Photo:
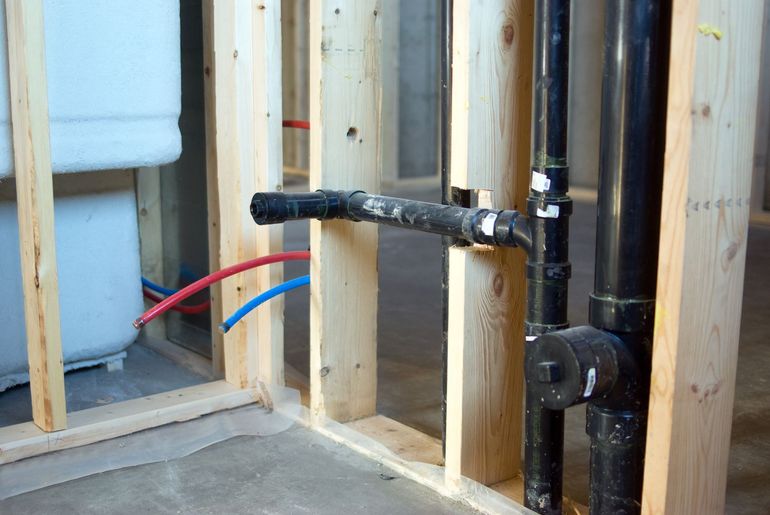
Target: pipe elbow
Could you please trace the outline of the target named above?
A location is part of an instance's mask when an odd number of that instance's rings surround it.
[[[520,247],[528,254],[530,253],[532,245],[532,240],[531,229],[529,223],[529,219],[525,216],[521,214],[514,218],[509,229],[512,239],[517,246]]]

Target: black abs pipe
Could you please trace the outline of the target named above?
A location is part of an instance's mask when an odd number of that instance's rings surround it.
[[[593,326],[608,332],[621,340],[624,348],[632,357],[633,367],[625,367],[625,379],[607,398],[592,400],[587,407],[587,431],[591,439],[590,508],[591,514],[640,513],[654,313],[665,134],[670,14],[670,2],[663,0],[618,0],[607,3],[601,119],[600,173],[598,199],[595,287],[590,299],[590,321]]]
[[[451,185],[450,148],[451,104],[452,13],[453,7],[453,0],[441,0],[440,11],[440,81],[439,88],[440,110],[440,150],[439,161],[441,184],[442,205],[457,205],[452,196]],[[441,404],[442,422],[442,453],[445,454],[446,436],[447,357],[448,353],[448,288],[449,248],[458,241],[452,237],[444,236],[442,240],[442,343],[441,347],[442,361],[442,400]],[[459,204],[468,207],[470,204]]]
[[[320,220],[341,219],[370,222],[451,237],[471,243],[509,247],[521,247],[529,252],[532,242],[526,218],[516,211],[454,206],[369,194],[359,191],[319,190],[315,192],[289,194],[277,192],[256,193],[251,200],[251,215],[258,225],[281,223],[286,221],[312,218]]]
[[[568,255],[568,222],[572,204],[567,194],[568,183],[567,150],[570,0],[542,0],[536,2],[535,21],[534,89],[532,178],[527,207],[532,238],[532,245],[527,264],[528,292],[526,327],[527,342],[525,354],[531,353],[533,340],[538,336],[567,327],[567,285],[570,274]],[[542,405],[527,377],[525,428],[525,464],[524,468],[525,506],[541,514],[561,514],[562,496],[564,414],[562,410],[551,410]]]

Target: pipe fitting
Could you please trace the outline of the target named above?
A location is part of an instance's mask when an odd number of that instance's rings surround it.
[[[589,326],[582,326],[544,334],[526,347],[525,372],[528,388],[545,408],[552,410],[563,410],[571,406],[609,395],[616,385],[619,375],[618,347],[623,345],[622,341],[613,335]]]

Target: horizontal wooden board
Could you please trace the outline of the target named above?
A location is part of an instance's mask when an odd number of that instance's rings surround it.
[[[0,428],[0,465],[46,453],[85,445],[172,423],[185,421],[211,413],[257,402],[259,394],[253,389],[239,389],[223,380],[204,384],[71,413],[68,417],[68,429],[48,434],[31,422]]]

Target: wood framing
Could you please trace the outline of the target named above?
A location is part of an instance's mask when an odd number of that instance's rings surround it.
[[[250,197],[257,191],[280,191],[282,187],[282,144],[280,0],[251,1],[247,0],[205,0],[203,4],[205,38],[204,65],[206,106],[209,213],[210,265],[212,269],[226,267],[248,259],[282,250],[282,229],[280,225],[261,227],[255,225],[249,213]],[[276,298],[231,329],[223,338],[223,356],[214,351],[215,359],[222,359],[226,381],[242,387],[253,385],[257,377],[268,383],[283,384],[283,299]],[[212,314],[214,326],[261,292],[283,281],[283,267],[278,264],[226,278],[218,289],[212,289]]]
[[[139,231],[142,276],[158,284],[164,284],[163,241],[163,233],[161,207],[161,191],[160,170],[159,166],[135,169],[135,187],[137,203],[137,216]],[[151,324],[144,327],[142,331],[149,336],[160,339],[166,339],[165,317],[160,317]],[[154,303],[146,299],[144,308],[149,309]]]
[[[467,247],[450,249],[446,455],[447,474],[451,477],[465,476],[488,485],[512,478],[519,471],[522,437],[524,326],[526,300],[525,253],[518,249],[482,249]],[[528,192],[530,149],[534,0],[496,0],[482,4],[468,0],[454,0],[451,152],[451,186],[480,191],[479,202],[501,209],[524,209]]]
[[[316,0],[310,6],[310,188],[354,189],[375,193],[380,189],[381,154],[381,10],[389,5],[378,0]],[[378,278],[377,267],[378,230],[375,224],[356,224],[345,221],[311,221],[311,262],[310,363],[311,409],[337,420],[350,420],[375,414],[376,404],[376,335]]]
[[[674,0],[666,152],[654,349],[642,511],[646,513],[718,513],[724,510],[748,223],[759,192],[750,191],[764,1]],[[437,491],[490,512],[524,513],[520,463],[522,436],[525,291],[525,254],[519,250],[467,247],[450,249],[446,459],[438,440],[376,413],[377,367],[377,225],[341,221],[311,222],[310,416],[293,406],[291,410],[317,431]],[[278,297],[235,327],[225,338],[214,336],[213,367],[223,371],[225,380],[66,414],[59,319],[44,48],[42,0],[6,0],[12,115],[20,242],[34,422],[0,428],[0,464],[91,443],[260,401],[262,383],[284,384],[282,299]],[[247,209],[254,191],[282,191],[281,0],[203,0],[210,265],[214,269],[282,250],[282,226],[257,227]],[[477,192],[480,206],[524,210],[529,178],[534,0],[454,0],[452,143],[452,186]],[[384,45],[384,19],[398,11],[392,3],[379,0],[302,0],[309,10],[310,188],[380,190],[384,154],[394,136],[383,129]],[[283,280],[283,267],[275,265],[229,278],[211,289],[214,325],[252,297]],[[157,168],[137,173],[142,253],[159,252]],[[150,340],[144,344],[201,371],[205,364],[164,342]],[[162,260],[156,258],[144,272],[161,281]],[[304,16],[297,8],[292,40],[299,42]],[[565,512],[586,514],[585,507],[566,502]],[[300,373],[291,373],[290,381],[307,388]],[[296,141],[290,154],[302,166]],[[295,76],[303,73],[296,62],[291,65]]]
[[[12,126],[23,293],[33,419],[36,425],[47,432],[66,428],[66,407],[61,342],[56,253],[54,232],[53,193],[50,146],[43,13],[42,0],[6,0],[6,13]]]
[[[759,0],[736,2],[721,0],[678,0],[673,3],[672,36],[666,150],[652,378],[642,512],[647,513],[723,513],[734,394],[749,213],[763,2]]]
[[[69,415],[69,428],[51,435],[43,432],[30,422],[0,428],[0,465],[47,453],[85,445],[172,423],[185,421],[207,414],[256,402],[260,399],[255,389],[241,389],[224,381],[218,381],[80,411]]]

